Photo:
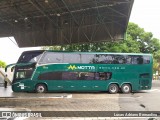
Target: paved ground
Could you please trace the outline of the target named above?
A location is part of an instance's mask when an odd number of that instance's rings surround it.
[[[48,93],[44,94],[30,93],[13,93],[9,87],[6,89],[2,87],[0,87],[0,111],[6,110],[11,111],[17,110],[34,111],[73,111],[72,113],[76,112],[74,111],[88,111],[89,116],[94,116],[94,114],[98,114],[98,112],[96,112],[90,113],[90,111],[139,111],[160,111],[160,81],[153,81],[153,86],[151,90],[143,91],[138,92],[129,94],[110,94],[105,92],[89,93]],[[78,119],[87,119],[89,120],[96,119],[102,119],[112,119],[110,118],[102,117],[103,118],[93,117],[87,117]],[[140,118],[140,120],[147,120],[145,119],[153,120],[150,118]],[[113,119],[122,119],[121,117],[115,117],[115,118],[111,118]],[[132,117],[132,119],[136,120],[137,118]],[[55,119],[63,119],[61,118],[52,118]],[[124,119],[130,119],[125,117]],[[26,118],[29,119],[34,119],[32,118]],[[39,118],[33,118],[36,119],[41,119]],[[64,118],[67,119],[72,119],[70,118]],[[71,118],[73,119],[77,119],[78,118]],[[78,114],[84,114],[82,113],[84,112],[80,113]],[[47,118],[45,119],[49,119],[51,118]],[[156,118],[156,120],[160,119]]]
[[[150,90],[145,90],[130,94],[120,94],[119,98],[120,110],[123,111],[129,110],[138,111],[138,110],[141,111],[160,111],[160,102],[157,101],[160,101],[160,80],[154,81],[153,80],[152,89]],[[125,99],[123,99],[121,98],[124,97],[129,97]]]
[[[75,110],[84,111],[100,111],[98,110],[105,111],[117,111],[119,110],[118,99],[119,94],[114,95],[110,94],[102,93],[61,93],[48,93],[44,94],[28,93],[15,93],[11,95],[13,97],[8,98],[8,96],[6,97],[2,97],[0,100],[1,102],[0,107],[7,107],[12,108],[16,107],[21,108],[21,107],[28,108],[34,111],[38,110],[60,111],[77,111]]]

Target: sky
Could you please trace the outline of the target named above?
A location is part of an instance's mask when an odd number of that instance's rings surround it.
[[[160,39],[160,0],[134,0],[133,8],[132,9],[130,19],[130,20],[128,21],[133,22],[139,25],[139,27],[144,28],[145,31],[147,32],[151,32],[153,33],[153,37]]]
[[[133,8],[132,9],[130,18],[129,22],[133,22],[139,25],[139,27],[144,28],[145,31],[147,32],[151,32],[153,33],[153,37],[160,39],[160,0],[134,0]],[[13,37],[11,37],[9,38],[0,38],[0,60],[5,62],[7,64],[16,63],[18,59],[18,58],[23,51],[30,50],[35,50],[40,49],[40,47],[22,48],[20,48],[12,42],[13,40],[15,42],[15,41]],[[13,39],[12,40],[11,42],[11,40],[10,39]]]

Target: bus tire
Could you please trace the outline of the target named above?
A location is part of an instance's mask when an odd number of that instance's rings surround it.
[[[131,85],[129,84],[123,84],[121,87],[121,89],[122,93],[126,94],[131,92]]]
[[[116,94],[119,90],[119,88],[117,84],[111,84],[110,83],[109,88],[108,90],[110,94]]]
[[[36,92],[39,93],[43,93],[47,92],[47,88],[45,84],[37,84],[36,87]]]

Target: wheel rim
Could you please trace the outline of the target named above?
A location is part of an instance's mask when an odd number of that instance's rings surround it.
[[[43,93],[45,90],[44,86],[38,86],[37,89],[38,94],[39,93]]]
[[[116,93],[117,91],[117,87],[113,85],[110,87],[110,91],[113,93]]]
[[[123,92],[126,93],[130,92],[130,87],[128,85],[124,85],[126,86],[123,86]]]

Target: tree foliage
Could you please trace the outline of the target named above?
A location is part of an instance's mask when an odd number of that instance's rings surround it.
[[[154,58],[154,70],[159,70],[160,68],[160,44],[159,39],[155,38],[153,38],[153,34],[151,32],[147,32],[142,28],[140,28],[137,24],[133,23],[129,23],[128,26],[126,34],[126,39],[125,39],[121,41],[107,42],[92,43],[80,44],[76,44],[61,46],[57,46],[43,47],[43,49],[56,50],[74,51],[86,51],[86,52],[90,51],[99,52],[99,51],[104,52],[113,52],[130,53],[148,53],[153,54]]]
[[[6,67],[6,63],[2,61],[0,61],[0,68],[5,68]]]

